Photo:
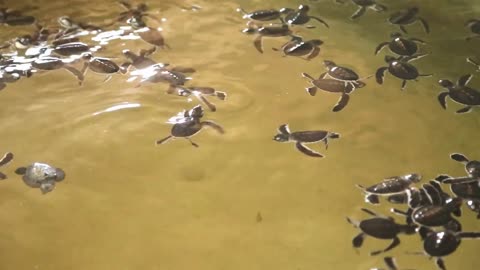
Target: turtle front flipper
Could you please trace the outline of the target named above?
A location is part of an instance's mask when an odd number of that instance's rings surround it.
[[[7,164],[12,160],[13,160],[14,155],[12,154],[14,153],[8,152],[0,159],[0,166],[3,166]]]
[[[475,65],[479,70],[480,68],[480,63],[479,63],[472,58],[469,57],[467,58],[466,59],[467,62],[472,64]]]
[[[263,36],[262,35],[258,35],[255,39],[254,42],[254,46],[257,50],[258,51],[261,53],[263,53],[263,49],[262,40]]]
[[[442,108],[446,109],[447,108],[447,104],[446,102],[448,95],[449,97],[449,92],[443,92],[439,94],[437,98]]]
[[[359,7],[357,11],[349,18],[352,20],[354,20],[362,16],[366,11],[366,7],[360,6],[362,7]]]
[[[376,82],[379,84],[383,84],[385,75],[385,73],[388,69],[388,67],[383,67],[379,68],[376,72],[375,76],[376,78]]]
[[[406,86],[407,80],[403,80],[402,83],[401,90],[404,90]]]
[[[27,170],[27,168],[25,167],[20,167],[16,169],[15,172],[16,174],[21,175],[25,175],[25,174]]]
[[[340,111],[348,104],[350,97],[349,95],[344,93],[341,97],[338,102],[331,111],[336,112]]]
[[[216,106],[207,99],[201,94],[195,94],[194,96],[196,97],[206,105],[207,105],[207,107],[211,110],[209,111],[215,112],[216,110]]]
[[[326,22],[319,18],[314,16],[309,16],[310,19],[314,19],[321,23],[326,27],[329,28],[329,26]]]
[[[474,76],[471,74],[467,74],[465,75],[464,75],[458,79],[457,84],[462,87],[467,85],[472,78]]]
[[[288,135],[292,132],[290,132],[288,124],[282,124],[280,127],[279,125],[278,132],[285,135]]]
[[[63,68],[73,75],[78,79],[79,83],[80,83],[84,80],[84,76],[83,75],[80,71],[73,67],[66,65],[64,65]]]
[[[324,156],[317,152],[309,148],[300,142],[297,142],[295,145],[297,149],[306,155],[313,157],[320,157],[320,158],[324,157]]]
[[[315,47],[309,54],[306,59],[306,60],[310,60],[314,58],[319,55],[320,51],[320,48],[319,47]]]
[[[400,244],[400,239],[397,237],[396,236],[388,247],[382,250],[374,251],[370,253],[371,256],[380,255],[378,254],[384,253],[394,248]]]
[[[395,261],[393,257],[385,257],[384,260],[385,263],[389,269],[390,270],[397,270],[398,268]]]
[[[376,48],[375,51],[375,55],[377,55],[383,48],[389,44],[389,42],[384,42],[380,43]]]
[[[471,161],[464,155],[459,153],[454,153],[450,155],[450,157],[451,159],[461,163],[465,164]]]
[[[156,141],[156,143],[157,145],[165,143],[173,137],[174,136],[170,135],[162,139]]]
[[[211,128],[215,129],[218,133],[223,134],[225,133],[224,129],[219,125],[212,121],[208,120],[206,121],[202,121],[200,124],[202,129],[205,126],[211,127]]]
[[[471,111],[472,110],[472,106],[467,106],[463,108],[456,111],[457,114],[467,113]]]
[[[401,31],[405,33],[405,34],[409,34],[408,33],[406,29],[403,25],[400,25],[399,27]]]
[[[426,20],[422,18],[418,18],[418,19],[422,25],[424,29],[424,31],[428,34],[430,32],[430,28],[429,25]]]

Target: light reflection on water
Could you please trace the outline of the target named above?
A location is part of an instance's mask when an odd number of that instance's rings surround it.
[[[480,7],[472,1],[381,1],[391,10],[384,13],[367,12],[358,22],[347,19],[356,9],[351,3],[344,6],[325,0],[310,3],[313,13],[328,22],[331,28],[295,29],[306,39],[323,39],[320,56],[311,61],[282,56],[269,48],[281,46],[288,38],[264,38],[264,55],[255,50],[252,37],[241,33],[246,21],[234,10],[240,6],[246,10],[299,5],[300,1],[234,1],[174,1],[148,2],[155,15],[166,19],[161,24],[149,19],[149,26],[162,28],[169,49],[159,50],[150,57],[158,62],[197,69],[187,86],[211,86],[228,94],[228,100],[217,102],[217,112],[206,111],[205,119],[213,120],[225,127],[226,135],[219,135],[213,130],[202,131],[194,140],[201,146],[196,149],[183,139],[155,147],[155,141],[169,134],[171,126],[165,122],[179,112],[197,106],[197,100],[165,93],[168,84],[129,82],[129,75],[115,74],[105,83],[105,76],[89,72],[82,87],[67,71],[43,72],[9,85],[0,92],[1,152],[12,151],[15,155],[13,162],[0,170],[10,177],[1,183],[0,222],[4,229],[0,232],[1,269],[185,269],[193,267],[201,269],[366,269],[383,266],[382,256],[369,257],[368,252],[386,246],[389,242],[367,238],[358,255],[350,245],[357,232],[344,217],[365,218],[358,208],[366,207],[388,214],[388,205],[377,207],[366,205],[354,184],[371,184],[387,176],[417,172],[430,179],[441,173],[463,175],[463,168],[447,156],[457,151],[478,159],[478,108],[468,115],[454,115],[459,106],[449,101],[447,111],[442,110],[436,99],[441,90],[436,82],[441,78],[455,79],[476,69],[464,61],[466,57],[480,56],[477,41],[463,42],[468,33],[463,24],[466,19],[478,16]],[[355,69],[362,77],[372,74],[383,64],[385,51],[375,57],[374,48],[398,29],[385,22],[390,12],[416,2],[433,31],[426,36],[418,23],[408,28],[409,34],[427,40],[426,50],[432,54],[415,63],[422,72],[436,75],[407,84],[406,90],[400,91],[401,81],[388,74],[382,87],[372,79],[366,80],[367,86],[354,92],[346,109],[336,114],[330,111],[340,96],[322,91],[312,98],[303,90],[309,83],[299,75],[304,71],[315,77],[324,71],[323,60],[331,60]],[[14,7],[39,6],[28,13],[53,26],[59,16],[68,15],[83,21],[104,22],[122,11],[113,1],[76,1],[11,2]],[[325,129],[340,133],[342,137],[332,143],[326,151],[320,144],[311,146],[327,156],[321,160],[303,156],[290,144],[280,144],[272,140],[278,126],[288,122],[292,130]],[[47,195],[28,187],[12,171],[34,161],[50,163],[66,170],[67,178]],[[389,254],[396,257],[400,268],[436,269],[426,257],[407,255],[405,251],[421,251],[421,243],[417,236],[401,236],[401,245]],[[151,46],[139,39],[113,39],[94,56],[111,57],[118,65],[126,61],[121,52],[126,48],[136,52]],[[448,269],[477,269],[474,256],[480,242],[464,241],[458,251],[445,259]],[[31,31],[31,27],[2,27],[2,41]],[[480,224],[468,210],[462,219],[465,230],[480,231]],[[480,79],[476,75],[470,85],[479,89]],[[181,9],[192,5],[201,6],[197,11]],[[257,213],[261,213],[262,221],[257,223]]]

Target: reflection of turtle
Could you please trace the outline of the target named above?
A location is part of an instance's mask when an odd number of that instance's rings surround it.
[[[14,156],[11,152],[7,152],[0,160],[0,167],[4,166],[10,162],[13,158]],[[3,180],[7,178],[8,177],[4,174],[0,172],[0,180]]]
[[[33,188],[40,188],[43,194],[44,194],[54,190],[56,182],[62,181],[65,177],[65,173],[62,169],[56,168],[44,163],[36,162],[26,167],[20,167],[15,170],[15,173],[19,175],[23,175],[22,179],[27,185]]]
[[[341,137],[338,133],[321,130],[310,131],[306,131],[290,132],[289,128],[287,124],[282,124],[278,129],[278,134],[274,136],[273,140],[280,142],[294,142],[297,149],[306,155],[314,157],[324,157],[323,155],[309,148],[305,144],[320,142],[324,142],[326,148],[328,148],[328,139],[336,139]]]
[[[470,74],[466,74],[459,78],[455,84],[449,80],[439,80],[439,84],[444,88],[448,89],[448,92],[443,92],[438,95],[438,99],[442,108],[447,109],[446,101],[447,97],[448,97],[457,103],[467,106],[463,108],[458,110],[457,109],[457,113],[465,113],[470,112],[473,106],[480,106],[480,92],[467,86],[468,82],[470,81],[473,76]]]

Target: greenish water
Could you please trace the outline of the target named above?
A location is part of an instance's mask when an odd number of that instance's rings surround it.
[[[356,253],[350,241],[359,232],[344,220],[346,216],[362,220],[361,206],[386,214],[391,205],[372,206],[364,204],[362,195],[354,184],[373,184],[388,176],[419,172],[428,180],[441,173],[464,175],[463,167],[449,158],[449,153],[458,152],[480,160],[478,133],[480,126],[479,109],[464,115],[454,114],[460,107],[449,100],[446,112],[438,105],[437,96],[441,90],[437,82],[441,78],[455,80],[465,73],[474,73],[474,66],[465,62],[466,57],[480,57],[480,40],[464,41],[469,33],[463,22],[480,15],[480,5],[475,1],[382,1],[390,10],[384,13],[369,11],[357,21],[347,19],[357,8],[351,3],[341,6],[329,0],[312,2],[290,1],[147,1],[154,15],[168,19],[160,24],[148,20],[149,25],[162,27],[165,39],[171,49],[158,51],[151,57],[157,61],[196,68],[189,85],[211,86],[228,93],[226,101],[211,99],[217,106],[217,112],[206,112],[205,119],[214,120],[226,129],[223,136],[210,129],[192,138],[200,148],[193,148],[186,140],[178,139],[159,146],[154,141],[168,135],[172,126],[165,122],[180,111],[194,107],[198,101],[166,94],[167,84],[145,84],[137,88],[135,82],[127,82],[128,75],[115,74],[107,83],[101,75],[89,72],[81,88],[71,75],[61,70],[38,74],[9,85],[0,94],[0,152],[14,152],[15,160],[0,170],[10,177],[0,184],[0,269],[252,269],[366,269],[383,266],[383,256],[370,257],[368,252],[387,246],[389,242],[371,238]],[[337,114],[330,111],[340,96],[320,91],[314,98],[303,90],[310,84],[300,75],[303,71],[316,76],[325,71],[323,60],[331,60],[354,69],[363,77],[374,73],[378,67],[385,65],[383,58],[388,49],[376,56],[373,49],[398,29],[386,22],[389,13],[411,5],[419,6],[421,15],[431,24],[431,34],[425,34],[419,23],[407,28],[411,35],[425,40],[429,44],[421,48],[431,54],[415,62],[421,73],[434,73],[433,77],[420,78],[418,82],[409,82],[405,91],[400,90],[401,81],[387,73],[384,85],[376,84],[374,78],[366,79],[367,86],[354,92],[347,107]],[[253,37],[241,34],[246,22],[235,9],[240,6],[247,10],[266,8],[294,7],[308,2],[312,13],[330,23],[329,30],[318,24],[316,29],[295,28],[306,39],[318,38],[324,41],[319,57],[309,61],[293,57],[284,57],[269,48],[281,46],[288,38],[264,38],[265,54],[258,54],[253,45]],[[114,1],[5,1],[10,7],[39,6],[27,13],[53,26],[59,16],[68,15],[81,21],[101,22],[122,12]],[[293,131],[323,129],[338,132],[342,138],[331,141],[328,151],[318,144],[311,146],[327,156],[323,160],[304,156],[290,144],[281,144],[272,140],[278,126],[287,122]],[[13,170],[35,161],[46,162],[64,169],[68,175],[53,192],[43,195],[39,190],[27,187]],[[400,235],[401,245],[386,255],[397,257],[400,268],[435,269],[435,264],[426,257],[409,255],[406,251],[422,251],[419,236]],[[480,241],[463,241],[458,251],[444,259],[448,269],[479,269],[476,257]],[[114,40],[96,55],[110,57],[119,64],[124,61],[121,51],[127,48],[134,51],[151,46],[140,40]],[[31,32],[32,26],[16,27],[1,26],[0,39],[5,40]],[[466,209],[461,220],[465,231],[480,231],[480,222]],[[124,102],[141,104],[135,108],[97,113]],[[480,75],[469,82],[473,88],[480,88]],[[182,10],[181,6],[201,6],[198,11]]]

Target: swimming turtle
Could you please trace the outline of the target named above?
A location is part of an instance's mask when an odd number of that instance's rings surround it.
[[[320,78],[316,79],[306,73],[302,73],[302,76],[310,80],[311,87],[306,88],[306,90],[311,96],[315,96],[318,89],[328,92],[335,93],[340,93],[342,94],[336,105],[333,107],[332,111],[335,112],[341,111],[348,103],[350,98],[350,94],[357,88],[365,87],[365,83],[359,81],[352,84],[347,84],[347,86],[344,82],[334,79],[324,79]]]
[[[475,71],[480,72],[480,63],[475,60],[472,58],[469,57],[465,60],[467,60],[467,62],[472,64],[476,66],[477,68],[477,70]]]
[[[34,23],[35,23],[36,19],[32,16],[24,15],[20,11],[7,8],[0,8],[0,24],[5,24],[11,26],[15,26],[30,25]]]
[[[408,225],[397,224],[393,218],[381,215],[367,209],[363,208],[360,210],[374,217],[360,221],[356,221],[348,217],[347,216],[347,221],[355,227],[361,230],[359,234],[353,238],[352,243],[355,248],[358,248],[362,246],[365,236],[370,236],[379,239],[392,240],[391,244],[385,249],[371,252],[370,255],[377,255],[388,251],[394,248],[400,244],[400,240],[397,235],[401,233],[408,234],[414,234],[415,232],[416,226],[411,225],[407,224]]]
[[[130,3],[126,1],[122,0],[121,1],[117,1],[117,2],[125,11],[121,12],[118,16],[116,20],[119,22],[132,20],[133,19],[138,20],[142,20],[143,17],[147,17],[152,19],[156,21],[157,22],[162,22],[158,18],[150,13],[146,12],[148,11],[148,6],[144,3],[140,3],[135,6],[135,7]]]
[[[118,73],[116,72],[124,73],[125,71],[119,67],[116,63],[111,60],[107,58],[98,57],[94,56],[90,53],[88,53],[83,55],[84,63],[81,72],[84,78],[88,70],[90,70],[96,73],[103,74],[108,74],[104,81],[108,81],[111,77],[111,74]],[[83,83],[83,79],[80,83],[81,84]]]
[[[320,52],[320,48],[319,46],[323,44],[323,41],[316,39],[305,41],[299,36],[293,36],[291,40],[283,45],[282,45],[281,49],[273,48],[276,52],[281,50],[284,54],[284,56],[297,56],[299,57],[306,56],[306,60],[310,60],[316,57]]]
[[[392,40],[387,42],[383,42],[379,44],[375,50],[375,54],[377,54],[384,48],[388,46],[390,51],[400,56],[411,56],[415,55],[418,51],[418,47],[417,43],[422,44],[426,44],[423,40],[415,38],[403,38],[401,33],[392,33],[391,36]]]
[[[367,187],[357,184],[356,186],[360,189],[365,193],[365,201],[374,204],[378,203],[378,196],[388,196],[405,193],[407,189],[409,189],[411,184],[419,182],[422,178],[420,174],[414,173],[404,175],[388,177],[384,179],[380,182],[371,186]]]
[[[174,86],[177,91],[178,96],[183,96],[188,97],[192,95],[198,99],[206,105],[212,112],[216,111],[216,107],[215,104],[211,103],[205,96],[214,96],[221,100],[225,100],[227,96],[225,92],[215,90],[214,88],[210,87],[202,87],[196,86],[186,87],[178,85]]]
[[[0,167],[2,167],[6,165],[13,160],[14,154],[10,152],[8,152],[4,154],[2,158],[0,158]],[[4,173],[0,172],[0,180],[3,180],[7,178],[7,177]]]
[[[66,70],[73,75],[81,82],[83,81],[83,75],[80,71],[73,67],[67,64],[60,58],[49,56],[47,57],[40,57],[31,62],[32,67],[39,70],[43,70],[47,71],[59,69],[64,69]]]
[[[282,124],[278,129],[278,134],[274,136],[273,140],[280,142],[294,142],[297,149],[306,155],[313,157],[324,157],[323,155],[313,150],[306,146],[306,144],[321,142],[325,144],[326,149],[328,149],[328,140],[340,138],[340,134],[323,130],[306,131],[290,132],[288,124]]]
[[[138,54],[136,54],[130,50],[126,49],[122,51],[123,54],[129,61],[122,64],[121,66],[128,71],[132,66],[136,69],[142,69],[150,67],[156,65],[164,66],[164,64],[160,64],[153,60],[147,57],[148,56],[155,52],[156,48],[157,47],[152,47],[151,49],[147,50],[142,49]]]
[[[274,20],[281,19],[282,13],[280,10],[274,9],[263,9],[257,10],[250,12],[248,12],[243,9],[239,7],[235,10],[243,14],[243,19],[246,19],[260,21],[270,21]],[[286,8],[283,12],[287,12]],[[290,9],[289,9],[289,11],[294,11]]]
[[[465,25],[467,26],[474,35],[465,38],[468,41],[474,38],[480,38],[480,20],[478,19],[470,19],[472,20],[468,20]]]
[[[157,145],[165,143],[169,140],[173,138],[184,138],[188,140],[193,147],[199,147],[199,145],[193,142],[190,138],[199,132],[205,127],[210,127],[217,131],[218,133],[223,134],[224,130],[221,126],[214,122],[209,120],[205,121],[200,121],[204,114],[204,111],[201,105],[198,105],[188,111],[185,111],[172,118],[170,123],[174,123],[170,135],[162,139],[156,141]]]
[[[385,61],[389,65],[385,67],[380,67],[376,72],[376,80],[378,84],[383,84],[384,80],[385,72],[387,71],[394,76],[398,78],[403,80],[402,84],[401,89],[404,90],[407,82],[407,80],[414,80],[416,81],[418,77],[428,77],[433,75],[431,74],[419,74],[417,68],[411,64],[409,62],[424,56],[426,55],[422,55],[407,57],[401,57],[397,58],[387,55],[385,57]]]
[[[418,21],[421,23],[426,33],[430,32],[429,26],[426,20],[418,16],[419,10],[417,7],[410,7],[412,8],[407,8],[396,12],[392,14],[391,15],[388,20],[391,24],[396,25],[398,25],[401,30],[405,33],[407,33],[406,29],[405,28],[406,25],[410,25]]]
[[[40,188],[43,194],[47,193],[51,191],[55,188],[56,182],[62,181],[65,177],[65,173],[62,169],[54,167],[48,164],[36,162],[26,167],[20,167],[15,170],[15,173],[19,175],[23,175],[22,180],[29,186],[33,188]]]
[[[467,86],[473,75],[467,74],[460,77],[455,84],[449,80],[444,80],[446,79],[439,80],[439,84],[444,88],[448,90],[448,92],[441,92],[438,96],[438,100],[443,109],[447,108],[446,98],[448,97],[457,103],[467,106],[463,108],[456,111],[456,113],[465,113],[470,112],[473,106],[480,106],[480,91],[474,89]]]
[[[247,26],[242,32],[248,34],[255,34],[257,35],[254,41],[254,45],[257,50],[261,53],[263,53],[263,37],[274,37],[293,36],[291,30],[287,24],[278,24],[258,25],[250,21]]]
[[[66,56],[79,55],[86,52],[90,51],[90,46],[84,43],[80,42],[69,42],[65,43],[62,43],[54,47],[53,52],[61,56]]]
[[[307,23],[312,19],[314,19],[321,23],[326,27],[329,28],[329,25],[323,20],[319,18],[314,16],[310,16],[308,13],[310,9],[311,8],[307,5],[300,5],[297,10],[280,10],[281,12],[286,14],[284,19],[287,24],[294,25],[303,25]],[[307,27],[311,27],[313,26],[309,26]]]
[[[377,3],[376,0],[351,0],[354,4],[358,6],[357,10],[351,17],[352,20],[356,19],[362,16],[363,16],[367,9],[370,9],[376,12],[382,12],[387,10],[387,7],[383,5]],[[343,4],[347,1],[345,0],[336,0],[337,3]]]
[[[56,39],[66,36],[74,34],[80,31],[86,30],[91,31],[97,31],[103,29],[99,26],[98,26],[83,22],[78,22],[73,20],[73,19],[68,16],[62,16],[57,19],[58,24],[63,28],[63,29],[58,32],[56,36]]]
[[[357,87],[355,86],[360,85],[364,86],[365,84],[359,80],[365,79],[363,78],[359,78],[359,76],[356,72],[349,68],[338,65],[332,61],[328,60],[324,60],[324,64],[327,70],[327,72],[322,73],[320,76],[321,79],[328,77],[344,82],[346,86],[351,85],[353,91]],[[364,78],[368,78],[372,76],[368,76]]]

